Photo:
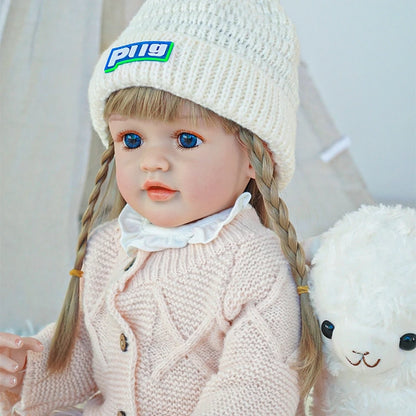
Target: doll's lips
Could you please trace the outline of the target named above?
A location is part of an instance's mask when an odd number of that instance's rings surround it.
[[[154,201],[166,201],[170,199],[174,196],[177,191],[160,182],[150,181],[146,181],[143,187],[144,190],[146,191],[149,198]]]
[[[151,200],[156,201],[166,201],[172,198],[176,192],[177,191],[166,189],[167,188],[155,187],[151,187],[147,189],[147,194]]]

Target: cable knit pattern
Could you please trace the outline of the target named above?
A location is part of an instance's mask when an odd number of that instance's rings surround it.
[[[242,212],[210,243],[189,245],[179,249],[168,249],[153,253],[139,251],[133,263],[119,245],[120,231],[117,222],[107,223],[96,230],[90,239],[84,267],[83,307],[84,321],[69,368],[62,374],[45,377],[46,353],[30,354],[21,403],[16,407],[20,415],[47,415],[53,410],[73,405],[88,398],[83,415],[198,416],[277,416],[295,415],[299,398],[296,373],[290,367],[290,361],[294,358],[299,336],[298,296],[275,234],[261,225],[254,209],[250,207]],[[39,338],[47,345],[54,328],[48,326]]]

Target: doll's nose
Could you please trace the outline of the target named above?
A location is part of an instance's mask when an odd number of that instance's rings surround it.
[[[159,170],[164,171],[168,171],[170,166],[169,161],[163,149],[155,146],[153,146],[145,150],[141,153],[140,168],[142,171],[151,172]]]

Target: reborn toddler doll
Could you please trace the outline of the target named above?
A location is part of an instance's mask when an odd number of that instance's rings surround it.
[[[106,148],[83,219],[72,276],[59,320],[36,336],[44,347],[42,351],[10,335],[0,335],[0,362],[8,362],[0,390],[17,413],[40,416],[84,402],[83,415],[156,416],[294,416],[300,399],[311,386],[319,368],[320,332],[307,299],[305,258],[279,193],[293,176],[298,85],[298,47],[294,29],[277,0],[147,0],[117,40],[100,57],[90,83],[89,96],[92,123]],[[113,160],[120,204],[110,201],[118,218],[92,230],[95,207]],[[17,356],[16,350],[30,350],[28,356]]]

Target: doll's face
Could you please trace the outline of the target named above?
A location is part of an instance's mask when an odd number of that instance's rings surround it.
[[[153,224],[165,227],[173,227],[192,222],[233,206],[236,199],[244,190],[250,178],[254,178],[254,171],[249,162],[247,152],[233,135],[227,133],[219,123],[208,123],[202,118],[191,120],[188,110],[184,107],[179,117],[171,121],[164,121],[134,118],[112,114],[109,118],[109,128],[114,141],[117,184],[121,194],[129,205]]]

